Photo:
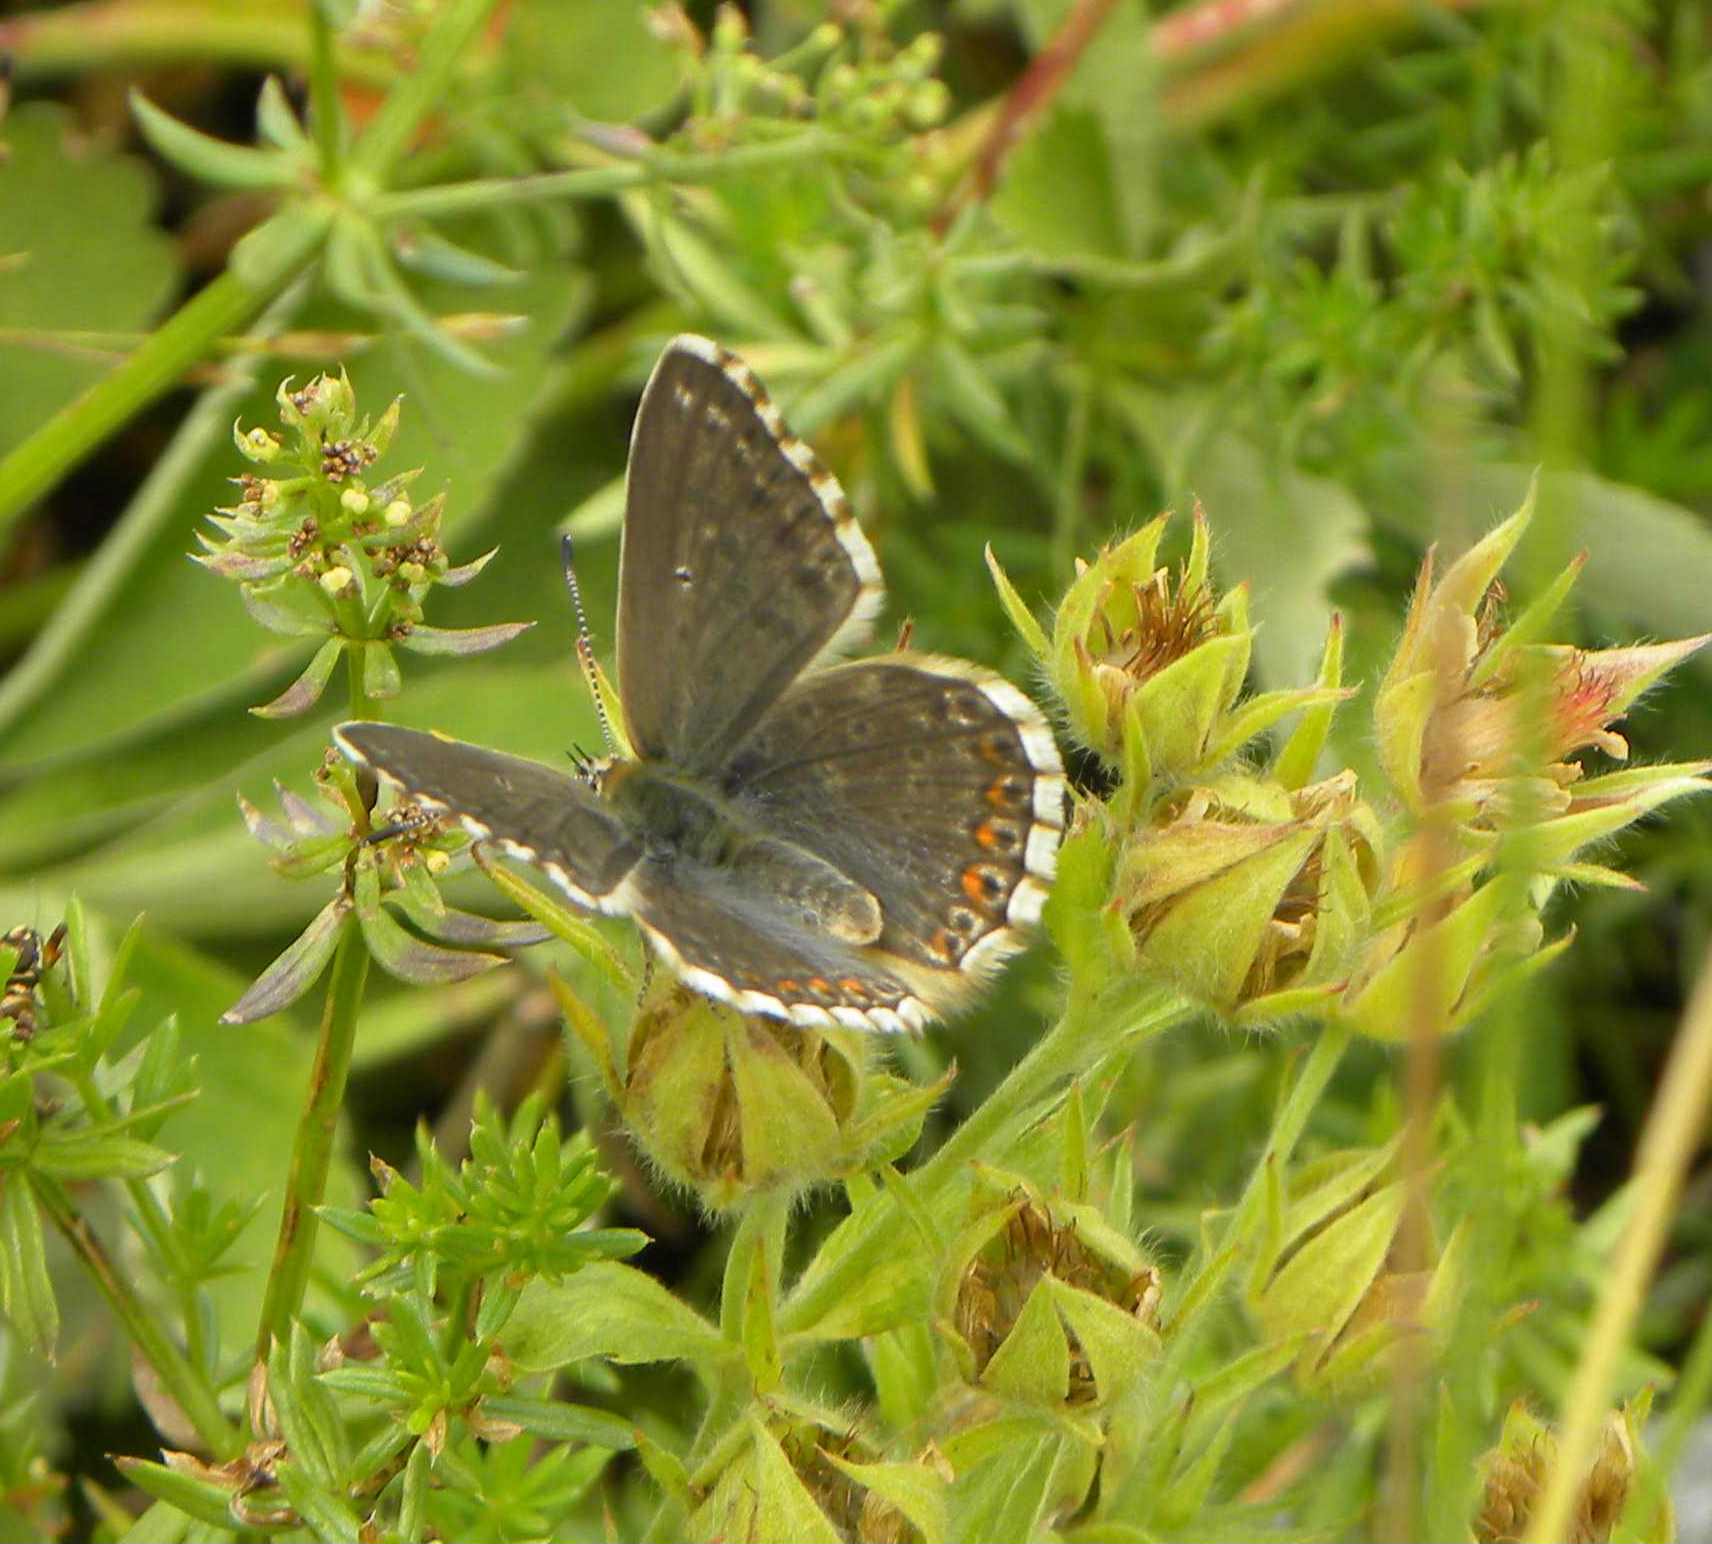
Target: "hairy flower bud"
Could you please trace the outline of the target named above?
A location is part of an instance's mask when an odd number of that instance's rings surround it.
[[[739,1422],[715,1473],[696,1475],[685,1533],[695,1539],[773,1539],[850,1541],[854,1544],[917,1544],[925,1538],[944,1538],[951,1469],[931,1445],[913,1461],[885,1462],[859,1430],[833,1412],[796,1398],[756,1403]]]
[[[1137,965],[1170,981],[1187,996],[1245,1022],[1258,1022],[1320,1003],[1337,990],[1349,968],[1354,945],[1364,936],[1381,869],[1381,831],[1375,814],[1356,797],[1354,774],[1349,773],[1293,791],[1266,779],[1236,775],[1178,792],[1155,807],[1150,827],[1133,834],[1119,855],[1113,903],[1128,922]]]
[[[1507,1413],[1498,1444],[1480,1460],[1484,1484],[1472,1531],[1477,1544],[1514,1544],[1525,1537],[1558,1455],[1557,1433],[1518,1400]],[[1650,1399],[1645,1396],[1608,1416],[1596,1455],[1578,1490],[1568,1525],[1567,1544],[1607,1544],[1621,1519],[1637,1473],[1647,1463],[1639,1437]],[[1667,1498],[1633,1536],[1668,1543],[1676,1534]]]
[[[1557,818],[1571,809],[1584,768],[1571,758],[1592,748],[1626,761],[1629,746],[1611,727],[1653,683],[1708,641],[1709,634],[1669,643],[1590,651],[1536,641],[1580,573],[1581,558],[1570,564],[1512,626],[1501,625],[1499,572],[1531,521],[1532,497],[1517,514],[1488,534],[1435,581],[1433,553],[1424,560],[1406,625],[1377,697],[1375,720],[1382,763],[1403,804],[1414,814],[1447,811],[1471,833],[1508,830]],[[1668,776],[1682,769],[1655,769]]]
[[[1390,1262],[1406,1199],[1405,1184],[1396,1174],[1396,1147],[1336,1152],[1302,1165],[1285,1182],[1285,1195],[1274,1195],[1269,1248],[1255,1263],[1246,1294],[1250,1312],[1266,1337],[1273,1342],[1302,1339],[1297,1375],[1302,1386],[1345,1397],[1360,1397],[1386,1379],[1391,1348],[1404,1337],[1439,1330],[1462,1288],[1464,1231],[1454,1231],[1427,1271],[1397,1271]]]
[[[1020,1179],[988,1174],[991,1195],[952,1246],[939,1295],[939,1323],[968,1381],[1002,1397],[1066,1408],[1107,1405],[1136,1382],[1158,1351],[1159,1274],[1134,1243],[1116,1230],[1091,1206],[1042,1197]]]
[[[813,1031],[740,1012],[670,982],[640,1011],[620,1065],[603,1025],[586,1014],[571,1013],[573,1027],[588,1041],[609,1079],[614,1100],[644,1151],[670,1179],[690,1187],[711,1210],[727,1208],[757,1189],[797,1191],[891,1160],[907,1150],[948,1079],[921,1088],[877,1069],[874,1038],[850,1031]]]

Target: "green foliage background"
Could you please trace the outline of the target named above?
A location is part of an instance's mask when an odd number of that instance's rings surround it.
[[[17,76],[0,146],[0,688],[0,923],[49,927],[80,897],[102,952],[142,912],[136,1025],[175,1013],[202,1092],[158,1137],[224,1201],[265,1200],[213,1291],[235,1344],[254,1324],[313,1027],[310,1006],[241,1030],[214,1021],[327,896],[267,868],[233,797],[269,804],[275,779],[304,794],[339,706],[285,725],[247,715],[301,670],[309,652],[256,629],[232,588],[184,560],[195,529],[238,469],[229,427],[272,422],[278,378],[343,363],[365,408],[407,403],[388,463],[447,491],[446,544],[459,560],[500,547],[481,582],[444,598],[437,626],[538,617],[534,633],[481,660],[410,661],[396,719],[550,761],[600,736],[572,665],[554,532],[572,529],[599,648],[609,644],[623,452],[636,390],[664,338],[693,328],[741,351],[846,482],[891,586],[883,632],[909,617],[917,645],[1027,674],[980,557],[990,542],[1027,598],[1049,602],[1099,544],[1197,496],[1212,517],[1220,580],[1253,583],[1259,686],[1311,680],[1333,611],[1347,622],[1348,681],[1377,681],[1425,545],[1457,551],[1518,504],[1534,467],[1544,468],[1539,521],[1511,581],[1517,607],[1578,548],[1588,551],[1575,642],[1693,635],[1712,618],[1712,332],[1706,267],[1712,158],[1712,26],[1700,4],[1663,0],[1291,1],[1200,40],[1182,24],[1216,6],[756,1],[750,46],[682,43],[715,16],[599,0],[518,0],[465,54],[421,141],[393,172],[391,237],[434,228],[508,271],[401,261],[409,305],[337,259],[256,296],[209,355],[23,498],[33,437],[215,272],[280,194],[261,172],[140,139],[121,97],[128,82],[200,130],[248,146],[262,76],[302,83],[312,61],[303,7],[145,0],[0,12]],[[1522,1118],[1546,1126],[1598,1105],[1516,1200],[1529,1214],[1517,1295],[1562,1272],[1550,1310],[1509,1330],[1510,1373],[1549,1406],[1564,1391],[1598,1273],[1568,1219],[1595,1213],[1621,1185],[1712,916],[1712,815],[1693,802],[1624,837],[1620,861],[1647,889],[1561,897],[1552,921],[1579,941],[1517,1004]],[[368,1185],[361,1154],[404,1163],[419,1114],[457,1143],[478,1080],[505,1106],[544,1084],[611,1136],[588,1070],[561,1048],[537,950],[514,968],[429,995],[377,984],[364,1014],[331,1201],[352,1206]],[[1132,1132],[1136,1220],[1167,1259],[1193,1248],[1203,1211],[1241,1189],[1301,1038],[1238,1039],[1208,1024],[1138,1049],[1105,1108],[1106,1129]],[[121,1490],[100,1454],[150,1451],[108,1323],[68,1285],[58,1364],[10,1353],[6,1397],[36,1388],[39,1441],[67,1470]],[[1703,1148],[1621,1392],[1697,1368],[1673,1418],[1680,1441],[1712,1374],[1712,1173]],[[1026,959],[991,1002],[896,1057],[918,1081],[961,1069],[928,1134],[941,1138],[1028,1048],[1057,991],[1045,957]],[[631,1165],[615,1208],[659,1241],[642,1263],[695,1304],[712,1300],[726,1237]],[[1325,1148],[1385,1141],[1400,1099],[1396,1059],[1358,1047],[1315,1118]],[[1649,699],[1628,725],[1637,760],[1689,759],[1712,748],[1712,696],[1703,659]],[[988,188],[979,172],[998,112],[1072,13],[1102,11],[1098,36],[1038,101]],[[1329,1456],[1298,1516],[1333,1535],[1372,1502],[1371,1431]],[[396,40],[370,18],[341,44],[347,108],[361,120],[389,81]],[[820,78],[815,27],[833,17],[880,63],[810,105],[779,83]],[[435,188],[541,171],[594,178],[500,201],[434,204]],[[666,1432],[683,1392],[669,1373],[638,1372],[609,1403]],[[315,1301],[330,1315],[361,1253],[326,1234]],[[1249,1464],[1317,1427],[1324,1412],[1281,1400]],[[603,1482],[623,1532],[644,1516],[635,1466]],[[1374,753],[1348,712],[1334,759],[1371,774]],[[861,1389],[862,1370],[829,1354],[821,1376],[829,1403]],[[1479,1070],[1467,1039],[1448,1047],[1443,1075],[1454,1092]],[[684,160],[635,177],[644,132]],[[474,331],[425,322],[475,311],[515,319]],[[598,1528],[599,1495],[554,1537]],[[391,18],[419,38],[435,6]]]

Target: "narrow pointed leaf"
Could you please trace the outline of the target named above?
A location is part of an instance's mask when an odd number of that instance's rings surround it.
[[[309,152],[311,144],[287,98],[284,88],[277,76],[269,75],[264,82],[257,101],[256,122],[259,136],[280,150],[295,152]]]
[[[51,1351],[59,1330],[59,1311],[46,1261],[44,1240],[39,1210],[23,1171],[13,1169],[0,1174],[0,1309],[22,1340],[41,1353]]]
[[[401,890],[391,897],[419,930],[444,942],[481,947],[502,948],[524,947],[547,941],[553,936],[552,931],[539,923],[530,921],[502,921],[481,916],[443,905],[438,912],[433,911],[408,890]]]
[[[440,585],[456,588],[466,585],[479,575],[497,554],[499,548],[495,547],[466,564],[449,567],[439,580]]]
[[[240,598],[246,610],[257,623],[273,632],[296,637],[326,636],[336,631],[336,624],[323,599],[317,599],[325,593],[289,578],[271,587],[265,595],[252,586],[240,586]]]
[[[164,112],[138,91],[133,90],[129,102],[143,137],[164,160],[196,180],[231,189],[261,189],[289,187],[299,180],[301,168],[297,158],[278,151],[242,146],[208,136]]]
[[[316,652],[309,664],[294,682],[274,700],[248,710],[255,716],[267,719],[294,717],[309,711],[318,703],[343,653],[344,645],[341,639],[329,638]]]
[[[465,629],[445,629],[416,624],[396,639],[397,645],[414,652],[429,655],[477,655],[500,647],[533,628],[534,622],[516,622]]]
[[[409,933],[384,910],[377,908],[374,913],[361,919],[364,936],[376,960],[389,974],[418,985],[434,985],[460,981],[507,962],[504,956],[472,951],[454,951],[418,939]]]
[[[512,1423],[535,1435],[558,1441],[580,1442],[617,1451],[635,1448],[637,1439],[633,1424],[613,1414],[561,1401],[515,1397],[488,1396],[481,1401],[479,1408],[483,1415],[499,1421]]]
[[[519,283],[526,275],[481,254],[460,246],[428,228],[394,231],[391,242],[394,258],[405,268],[432,278],[464,286],[487,287]]]
[[[336,896],[221,1018],[223,1024],[247,1024],[276,1013],[304,997],[330,961],[337,945],[341,925],[351,908],[344,896]]]

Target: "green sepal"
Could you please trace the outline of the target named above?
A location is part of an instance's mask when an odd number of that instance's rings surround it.
[[[989,542],[984,549],[985,560],[1003,609],[1022,640],[1039,661],[1045,664],[1051,657],[1051,645],[1044,630],[1009,579]]]
[[[1013,1325],[981,1373],[981,1384],[1004,1396],[1055,1405],[1064,1403],[1069,1393],[1070,1355],[1067,1337],[1055,1304],[1051,1278],[1043,1276],[1035,1285]]]
[[[881,1462],[863,1463],[851,1461],[827,1450],[823,1455],[825,1460],[856,1483],[896,1508],[921,1536],[921,1544],[948,1544],[949,1486],[944,1478],[922,1463]]]

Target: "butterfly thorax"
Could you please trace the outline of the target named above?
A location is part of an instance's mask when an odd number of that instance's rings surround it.
[[[884,924],[879,903],[869,891],[826,860],[796,843],[760,831],[738,806],[703,781],[653,762],[619,761],[606,768],[600,790],[655,864],[692,863],[730,879],[734,892],[784,906],[803,924],[846,942],[865,944],[877,940]]]
[[[715,791],[695,778],[651,762],[619,760],[604,768],[599,789],[647,853],[683,857],[718,867],[727,864],[743,837],[740,821]]]

